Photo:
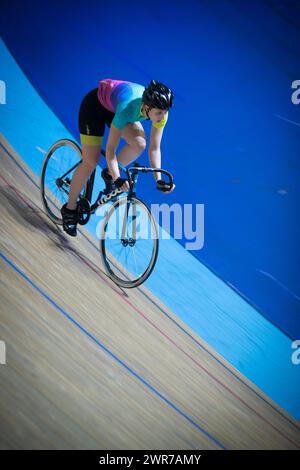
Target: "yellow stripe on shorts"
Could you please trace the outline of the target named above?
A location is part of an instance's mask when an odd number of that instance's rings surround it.
[[[80,134],[80,140],[82,145],[97,145],[102,146],[103,138],[103,136],[94,136],[90,135]]]

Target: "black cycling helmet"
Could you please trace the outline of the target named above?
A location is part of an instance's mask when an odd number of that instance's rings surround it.
[[[151,80],[150,84],[145,89],[143,93],[142,99],[143,103],[153,108],[158,108],[164,110],[169,110],[173,104],[173,100],[174,96],[172,92],[168,87],[161,83],[154,80]]]

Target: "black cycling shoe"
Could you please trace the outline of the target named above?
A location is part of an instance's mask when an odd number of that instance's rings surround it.
[[[73,210],[71,210],[67,208],[67,204],[64,204],[61,209],[61,213],[63,221],[63,230],[69,235],[75,237],[77,234],[78,212],[77,209]]]
[[[115,189],[116,189],[112,178],[109,174],[108,171],[109,171],[108,168],[106,168],[102,170],[101,175],[105,183],[105,187],[103,191],[103,194],[107,195]]]

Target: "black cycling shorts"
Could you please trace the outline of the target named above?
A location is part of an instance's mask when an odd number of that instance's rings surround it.
[[[102,139],[104,135],[105,127],[105,123],[109,128],[115,115],[115,114],[105,108],[99,101],[97,94],[97,88],[95,88],[84,97],[81,103],[79,113],[79,128],[81,140],[81,143],[100,145],[102,144]]]

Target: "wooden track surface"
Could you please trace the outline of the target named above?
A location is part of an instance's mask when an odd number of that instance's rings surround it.
[[[220,357],[144,287],[123,291],[107,278],[100,263],[96,240],[82,226],[76,239],[69,238],[43,214],[36,178],[2,137],[0,190],[1,198],[1,259],[0,339],[6,342],[7,364],[0,366],[0,449],[221,449],[300,449],[300,425]]]

